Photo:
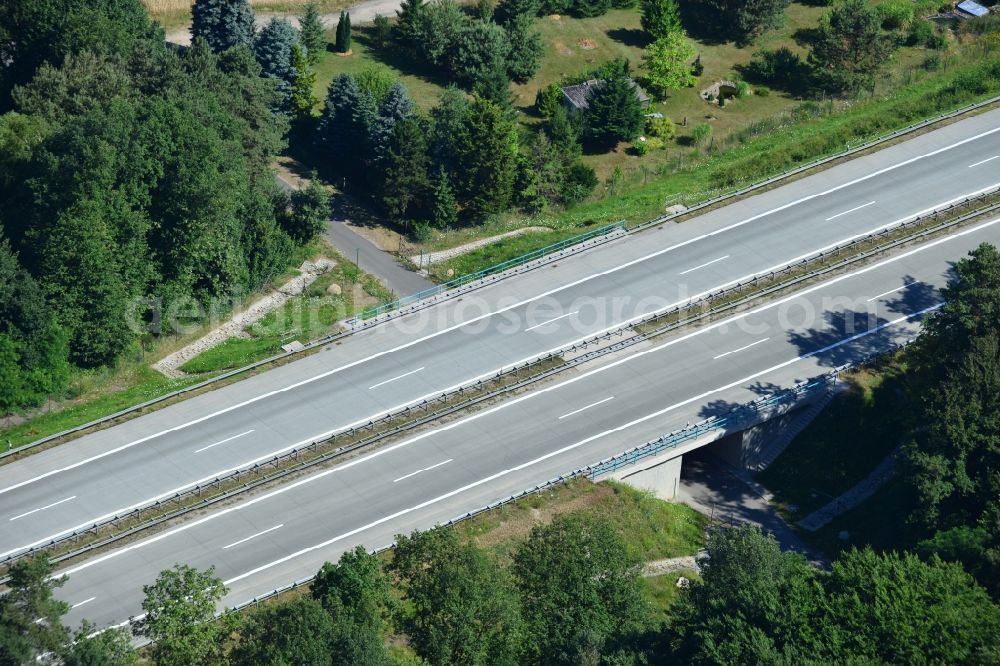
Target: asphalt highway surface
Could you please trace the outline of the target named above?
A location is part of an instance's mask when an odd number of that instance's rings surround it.
[[[391,544],[394,534],[440,524],[476,508],[610,456],[701,418],[720,413],[768,392],[814,377],[842,364],[887,349],[914,336],[921,319],[940,305],[939,289],[950,280],[953,262],[983,242],[1000,243],[1000,218],[920,246],[755,309],[638,349],[583,366],[535,391],[521,395],[239,503],[199,517],[144,540],[101,555],[63,571],[70,578],[57,595],[74,607],[66,620],[75,623],[85,616],[101,625],[119,623],[140,612],[141,586],[153,580],[158,572],[180,561],[201,568],[214,566],[231,590],[224,602],[231,606],[313,573],[325,562],[360,543],[371,549]],[[679,455],[695,445],[687,444],[677,449]]]
[[[1000,185],[1000,111],[993,110],[684,222],[629,236],[351,336],[315,355],[0,467],[0,558],[21,551],[240,468],[494,373],[697,296],[772,270],[829,247]],[[460,466],[448,464],[427,473],[448,474]],[[732,354],[725,363],[738,366],[744,356]],[[625,402],[617,397],[607,404],[619,410]]]

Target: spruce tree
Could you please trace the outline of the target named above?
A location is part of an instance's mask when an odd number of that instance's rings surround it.
[[[329,86],[324,109],[317,128],[316,142],[318,146],[331,152],[339,161],[335,166],[339,171],[348,172],[360,166],[362,160],[367,151],[368,136],[377,114],[377,109],[370,95],[360,89],[354,77],[345,73],[335,78]]]
[[[299,34],[287,19],[274,17],[256,38],[254,45],[254,54],[261,67],[261,75],[276,80],[278,92],[281,96],[280,109],[287,110],[291,108],[293,87],[298,73],[292,62],[292,48],[298,44]]]
[[[588,107],[585,112],[585,127],[588,138],[602,145],[611,145],[621,141],[631,141],[639,135],[643,126],[643,111],[636,94],[635,85],[624,69],[602,80],[592,88],[587,99]]]
[[[310,65],[317,65],[325,49],[324,31],[316,0],[311,0],[306,6],[304,15],[300,19],[300,40],[306,51],[306,55]]]
[[[420,20],[424,10],[427,6],[425,0],[401,0],[400,9],[396,11],[397,21],[395,28],[395,38],[405,47],[413,48],[417,47],[417,39],[420,32]]]
[[[254,14],[248,0],[195,0],[192,10],[192,38],[203,38],[214,52],[219,53],[238,46],[252,46],[254,38]]]
[[[510,78],[519,83],[525,83],[532,78],[538,69],[544,50],[544,44],[540,33],[532,28],[536,17],[528,14],[521,14],[514,17],[504,25],[510,47],[509,53],[507,57],[507,72]]]
[[[427,148],[426,133],[419,120],[413,116],[400,119],[394,123],[386,140],[379,171],[382,182],[381,191],[381,201],[389,217],[398,222],[408,221],[424,215],[419,212],[426,200],[429,187],[427,170],[429,161]]]
[[[493,102],[474,96],[453,147],[455,163],[456,189],[466,208],[477,214],[497,213],[505,210],[511,202],[519,155],[519,141],[517,125],[509,112]]]
[[[371,134],[371,148],[372,154],[376,161],[381,160],[388,146],[395,125],[400,121],[413,117],[415,113],[415,107],[404,86],[398,82],[393,84],[379,108],[378,113],[378,118]]]
[[[453,226],[458,221],[458,205],[448,175],[443,166],[441,166],[435,179],[433,195],[433,207],[431,213],[432,222],[436,228],[443,229]]]

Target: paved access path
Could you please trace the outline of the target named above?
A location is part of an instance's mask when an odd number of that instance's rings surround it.
[[[376,246],[370,241],[354,231],[344,220],[330,219],[327,223],[327,228],[323,235],[344,257],[353,262],[357,262],[362,270],[379,278],[393,293],[397,298],[411,295],[436,285],[418,273],[402,266],[398,258]]]

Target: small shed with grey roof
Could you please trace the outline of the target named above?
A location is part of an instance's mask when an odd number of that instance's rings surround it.
[[[989,13],[989,9],[973,0],[964,0],[958,3],[956,7],[960,16],[965,17],[979,17],[984,16]]]
[[[600,79],[592,79],[577,85],[562,87],[564,105],[571,111],[582,112],[588,108],[588,98],[592,90],[600,87],[604,82]],[[645,92],[635,81],[630,78],[629,81],[635,92],[636,96],[643,108],[648,107],[650,100],[648,96]]]

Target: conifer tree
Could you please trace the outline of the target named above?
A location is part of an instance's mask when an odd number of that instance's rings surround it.
[[[346,53],[347,49],[346,45],[346,34],[347,28],[346,13],[345,11],[341,11],[336,30],[336,36],[335,47],[338,53]]]
[[[458,204],[447,173],[442,165],[439,169],[434,185],[433,197],[432,222],[438,228],[446,228],[455,224],[458,219]]]
[[[316,103],[316,99],[313,90],[316,78],[316,72],[310,67],[307,57],[307,53],[300,44],[294,44],[292,48],[292,65],[295,72],[292,88],[291,104],[292,110],[297,117],[308,117],[312,115],[312,111]]]
[[[299,34],[287,19],[274,17],[257,37],[254,44],[254,54],[261,67],[262,75],[276,80],[278,90],[281,96],[280,108],[287,110],[291,108],[293,89],[297,73],[293,63],[293,47],[298,44]]]
[[[192,38],[203,38],[214,52],[219,53],[237,46],[251,46],[254,38],[254,14],[248,0],[196,0],[192,8]]]
[[[304,15],[300,19],[300,40],[306,51],[307,60],[310,65],[316,65],[320,60],[325,47],[324,31],[316,0],[311,0],[306,6]]]

